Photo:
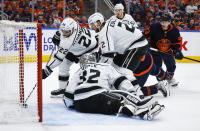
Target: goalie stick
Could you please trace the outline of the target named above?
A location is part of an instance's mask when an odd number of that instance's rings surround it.
[[[173,54],[159,50],[154,48],[151,48],[149,49],[157,52],[161,52],[169,55],[175,56],[175,54]],[[198,60],[190,58],[184,56],[183,58],[193,61],[198,62],[200,62],[200,60]]]
[[[28,100],[37,86],[37,83],[36,83],[29,94],[25,100],[23,104],[23,107],[27,108],[28,105],[26,104]],[[46,64],[45,67],[47,67],[49,63],[53,53],[56,47],[56,45],[54,45],[54,47],[52,51]]]

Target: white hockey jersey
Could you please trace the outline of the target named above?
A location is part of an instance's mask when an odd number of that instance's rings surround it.
[[[62,62],[65,57],[69,52],[78,57],[79,57],[85,53],[91,52],[95,50],[98,46],[96,39],[96,35],[95,31],[89,30],[85,28],[78,26],[74,33],[69,37],[68,38],[64,38],[61,34],[60,40],[61,40],[60,42],[58,51],[54,54],[54,58],[51,61],[49,65],[51,69],[55,68],[56,67]]]
[[[135,91],[135,90],[130,81],[120,74],[114,67],[109,64],[102,63],[98,63],[96,64],[92,64],[88,65],[85,69],[80,68],[74,75],[70,78],[69,83],[66,89],[65,93],[66,99],[68,99],[72,101],[75,100],[79,100],[84,99],[89,97],[100,93],[106,91],[113,90],[112,85],[117,89],[128,91]],[[73,99],[69,96],[74,96]]]
[[[141,47],[147,45],[148,43],[146,39],[140,30],[135,27],[131,24],[126,23],[128,24],[123,23],[119,20],[118,19],[114,20],[115,19],[109,19],[111,20],[107,21],[102,30],[98,33],[99,37],[99,41],[103,55],[105,53],[116,52],[120,54],[122,54],[126,51],[131,49]]]
[[[122,19],[117,18],[117,16],[115,15],[111,16],[110,19],[111,20],[118,20],[123,23],[126,24],[131,24],[135,27],[139,27],[138,26],[136,22],[131,15],[127,14],[126,13]]]

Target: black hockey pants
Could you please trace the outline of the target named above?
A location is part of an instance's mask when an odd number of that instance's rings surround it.
[[[149,49],[149,45],[148,44],[142,47],[132,49],[127,51],[123,54],[117,54],[114,58],[113,60],[114,64],[118,65],[120,67],[126,68],[131,70],[134,73],[136,69],[139,65],[141,61],[141,59],[145,54],[148,50]]]
[[[121,98],[113,94],[107,92],[103,92],[103,93],[98,94],[85,99],[79,100],[74,102],[74,105],[75,109],[81,112],[88,113],[95,113],[108,114],[108,115],[117,113],[121,105]]]

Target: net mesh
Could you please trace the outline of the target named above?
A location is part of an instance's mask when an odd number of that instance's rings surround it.
[[[37,122],[39,118],[38,113],[38,92],[36,87],[35,89],[27,101],[26,100],[28,96],[32,90],[35,84],[37,84],[37,71],[38,73],[37,63],[38,59],[37,58],[37,24],[31,23],[17,23],[9,21],[0,21],[0,78],[1,82],[0,83],[0,123],[6,123]],[[25,106],[25,101],[26,103],[29,106]]]

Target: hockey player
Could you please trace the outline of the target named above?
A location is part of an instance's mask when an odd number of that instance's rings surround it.
[[[160,50],[161,52],[150,51],[153,56],[154,61],[157,67],[162,67],[162,61],[164,61],[164,63],[166,66],[167,70],[166,72],[167,76],[167,80],[171,86],[177,86],[178,84],[178,82],[173,78],[176,67],[174,56],[173,56],[163,53],[162,52],[166,52],[175,54],[175,58],[179,60],[183,59],[183,55],[179,48],[180,48],[180,45],[181,39],[179,31],[176,27],[171,24],[170,23],[170,16],[166,14],[164,14],[162,18],[160,23],[156,23],[151,25],[150,28],[146,29],[144,32],[144,33],[148,39],[151,46],[151,47]]]
[[[163,68],[157,68],[154,63],[151,55],[148,51],[143,57],[141,60],[143,60],[142,61],[136,69],[134,75],[135,73],[136,79],[134,77],[132,72],[131,72],[126,69],[120,67],[115,64],[112,63],[110,59],[113,59],[114,55],[112,53],[110,54],[103,54],[103,58],[107,58],[101,61],[112,64],[117,70],[131,80],[133,85],[138,88],[142,87],[141,89],[145,96],[153,95],[158,93],[158,90],[160,90],[165,97],[169,96],[169,91],[168,86],[165,81],[161,82],[157,84],[145,87],[144,86],[150,74],[156,76],[161,80],[164,80],[165,78],[165,72],[161,69]],[[104,20],[103,16],[99,13],[96,13],[92,15],[88,18],[90,28],[95,30],[97,32],[99,31],[96,25],[99,26],[104,22]]]
[[[83,54],[80,59],[80,68],[72,77],[73,81],[70,80],[65,92],[64,97],[64,102],[67,107],[72,107],[81,112],[88,113],[92,113],[111,114],[122,113],[131,116],[138,117],[144,119],[151,120],[157,115],[164,109],[164,105],[161,105],[154,101],[152,97],[147,97],[145,98],[141,96],[136,96],[134,88],[129,80],[128,80],[114,69],[110,64],[102,63],[97,63],[96,56],[93,54]],[[115,87],[111,87],[112,84]]]
[[[140,63],[143,56],[147,51],[149,49],[147,40],[140,30],[136,28],[131,24],[127,23],[123,23],[118,20],[111,19],[106,22],[104,22],[102,17],[102,21],[97,21],[92,23],[91,26],[97,31],[101,31],[98,33],[99,37],[99,43],[101,47],[102,55],[111,54],[115,54],[114,58],[113,59],[113,63],[121,67],[129,69],[130,69],[133,73]],[[95,13],[94,16],[90,16],[94,18],[96,14]],[[103,16],[101,15],[97,16],[99,17]]]
[[[42,70],[43,80],[47,77],[52,73],[52,69],[53,69],[59,65],[59,89],[57,90],[52,91],[50,95],[55,96],[62,94],[63,94],[68,82],[69,76],[69,69],[73,62],[78,63],[79,59],[79,57],[85,53],[90,52],[94,50],[98,47],[98,45],[95,38],[96,34],[95,32],[79,26],[73,19],[69,18],[65,18],[61,24],[60,27],[59,31],[56,32],[52,40],[54,44],[58,46],[59,48],[57,52],[55,53],[53,58],[50,62],[49,65]]]
[[[127,24],[125,23],[131,24],[135,27],[139,27],[138,26],[136,22],[131,15],[125,13],[124,10],[124,6],[120,3],[121,4],[116,4],[114,8],[115,15],[114,15],[111,17],[109,18],[115,20],[117,19],[121,21],[121,22]]]

